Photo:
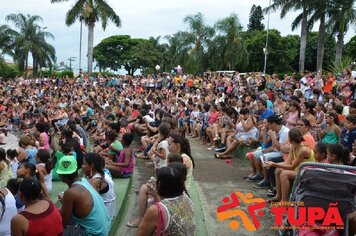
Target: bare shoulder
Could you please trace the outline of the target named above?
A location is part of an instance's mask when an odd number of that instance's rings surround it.
[[[19,224],[23,225],[22,224],[27,222],[27,219],[23,216],[24,215],[18,214],[16,215],[12,218],[11,223],[16,225],[17,227],[21,225]]]
[[[153,206],[150,206],[146,212],[146,213],[148,217],[156,219],[158,216],[158,209],[156,205],[151,205]]]

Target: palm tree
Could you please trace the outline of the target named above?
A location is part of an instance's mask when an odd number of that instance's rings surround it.
[[[223,44],[224,50],[218,54],[220,54],[219,57],[223,56],[224,63],[224,67],[227,67],[229,70],[236,69],[236,66],[240,65],[245,66],[248,64],[248,53],[244,42],[241,37],[242,27],[236,14],[229,15],[230,16],[218,21],[215,25],[216,32],[220,32],[222,37],[218,40]]]
[[[192,69],[196,72],[204,70],[208,63],[204,59],[205,53],[208,47],[208,43],[214,35],[214,29],[211,27],[205,25],[204,20],[202,13],[196,13],[198,14],[188,16],[183,19],[184,23],[187,23],[189,27],[189,31],[187,33],[186,43],[192,47],[190,53],[192,61],[195,62]]]
[[[342,54],[344,43],[344,37],[350,26],[356,26],[356,15],[355,0],[334,0],[330,12],[330,17],[329,22],[332,26],[332,32],[337,35],[336,52],[335,57],[336,61],[340,61],[342,58]]]
[[[274,0],[273,4],[269,7],[264,10],[267,12],[270,10],[276,11],[277,9],[281,8],[281,12],[280,15],[283,19],[290,10],[296,11],[301,10],[303,11],[296,17],[292,23],[292,30],[295,30],[300,24],[301,26],[300,48],[299,55],[299,70],[300,72],[304,71],[305,58],[306,52],[306,48],[308,28],[308,14],[310,11],[310,0]]]
[[[14,36],[13,38],[14,33],[12,29],[9,26],[5,25],[1,25],[0,28],[0,55],[5,54],[9,54],[7,55],[13,56],[11,49],[12,49],[12,45],[14,41]]]
[[[107,3],[106,0],[76,0],[74,6],[67,12],[65,25],[69,26],[73,25],[77,19],[82,20],[88,27],[88,73],[90,74],[92,73],[93,53],[94,28],[96,22],[100,21],[101,19],[102,27],[105,31],[109,20],[113,22],[117,27],[121,27],[121,20],[119,16],[115,12]],[[51,3],[55,3],[60,2],[67,1],[69,0],[51,0]]]
[[[324,53],[325,38],[327,35],[327,31],[326,33],[327,26],[326,22],[328,15],[328,11],[330,10],[330,6],[332,1],[329,0],[321,1],[316,0],[312,2],[311,3],[310,7],[311,11],[311,15],[308,24],[308,28],[309,30],[313,28],[315,22],[320,21],[318,33],[317,57],[316,67],[316,71],[321,72],[323,63]]]
[[[55,51],[54,47],[46,42],[47,37],[54,39],[53,34],[40,30],[42,29],[37,23],[38,21],[42,21],[42,17],[35,15],[34,16],[28,15],[26,16],[22,14],[11,14],[6,16],[6,20],[12,22],[19,31],[8,29],[7,30],[9,33],[11,43],[11,47],[13,47],[12,55],[15,62],[17,62],[21,71],[25,70],[25,77],[27,77],[29,56],[31,52],[33,59],[37,59],[40,57],[41,65],[51,64],[55,57]],[[41,54],[38,52],[42,52]],[[34,64],[36,61],[34,60]]]
[[[56,61],[55,48],[51,45],[47,43],[45,39],[48,37],[54,39],[53,35],[51,33],[43,31],[39,28],[36,34],[34,46],[31,51],[33,59],[33,75],[37,74],[38,69],[42,67],[47,67],[51,68],[55,62]]]

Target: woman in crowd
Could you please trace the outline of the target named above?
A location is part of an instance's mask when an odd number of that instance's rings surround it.
[[[217,154],[215,154],[215,157],[219,159],[224,159],[231,158],[231,152],[237,148],[238,147],[243,143],[247,143],[251,139],[256,139],[257,134],[258,130],[256,127],[256,120],[254,116],[250,115],[248,109],[244,108],[240,110],[240,116],[237,121],[238,122],[236,126],[236,132],[234,135],[230,135],[227,140],[227,148],[224,152]]]
[[[300,118],[301,108],[298,102],[292,100],[292,101],[289,102],[289,108],[287,113],[285,117],[286,121],[286,126],[290,129],[295,127],[298,119]]]
[[[335,144],[339,142],[341,135],[341,129],[339,126],[339,120],[337,114],[333,112],[328,112],[326,115],[326,127],[323,129],[319,129],[320,139],[321,137],[321,142],[329,144]]]
[[[291,145],[289,155],[287,160],[281,163],[277,163],[270,161],[265,161],[265,166],[268,170],[271,167],[275,167],[277,168],[275,173],[276,177],[276,196],[269,201],[288,201],[289,197],[290,189],[290,181],[294,181],[295,177],[296,177],[299,165],[304,162],[311,162],[315,161],[314,156],[313,150],[306,146],[301,143],[304,141],[302,132],[298,128],[294,128],[289,131],[289,141]]]
[[[49,192],[51,191],[52,187],[52,175],[51,171],[52,169],[52,163],[50,157],[50,153],[48,150],[42,149],[37,152],[37,161],[36,170],[38,177],[40,183],[43,191],[43,195],[45,199],[50,200]]]
[[[190,182],[192,177],[193,169],[195,166],[194,160],[192,156],[191,151],[189,140],[185,138],[181,135],[172,133],[174,134],[171,134],[168,140],[169,150],[170,153],[174,153],[181,154],[181,155],[183,159],[183,164],[186,166],[187,170],[187,174],[186,178],[185,185],[189,191],[190,186]]]
[[[313,127],[316,123],[315,114],[314,110],[315,106],[316,103],[313,101],[307,101],[302,104],[301,107],[301,111],[303,115],[303,118],[308,119],[311,124]]]
[[[10,163],[6,157],[6,153],[4,149],[2,148],[0,148],[0,188],[2,188],[6,186],[7,182],[11,177],[12,176],[12,172],[10,167]]]
[[[115,187],[114,183],[112,179],[108,174],[104,172],[105,161],[102,157],[95,153],[88,153],[84,158],[82,168],[84,174],[90,181],[90,182],[103,198],[105,205],[108,210],[110,218],[113,219],[116,213],[116,196],[114,187]]]
[[[38,149],[43,149],[48,150],[50,149],[49,142],[49,137],[46,131],[49,131],[45,129],[48,127],[45,122],[40,122],[36,124],[36,129],[39,133],[39,138],[38,142],[39,144]]]
[[[18,154],[19,152],[17,159],[20,163],[23,162],[28,162],[32,164],[32,165],[36,165],[36,157],[37,149],[38,148],[34,147],[33,142],[29,136],[21,136],[19,140],[19,146],[20,148]]]
[[[350,158],[350,152],[347,147],[344,146],[340,144],[329,144],[327,147],[327,162],[331,164],[348,165]]]
[[[105,161],[105,167],[110,171],[111,175],[115,178],[126,178],[131,177],[132,173],[133,173],[135,160],[133,151],[131,147],[132,142],[135,135],[131,133],[127,133],[123,135],[122,140],[123,150],[121,150],[119,156],[118,156],[113,160],[111,160],[107,158]]]
[[[0,235],[3,236],[7,236],[14,235],[11,231],[11,221],[13,217],[17,214],[17,210],[16,203],[15,199],[12,193],[6,188],[0,187]]]
[[[168,235],[183,236],[194,235],[195,229],[195,216],[192,202],[184,192],[184,183],[186,171],[185,166],[179,163],[174,163],[166,167],[159,169],[157,173],[157,180],[156,185],[160,201],[158,202],[147,210],[138,229],[137,235],[150,235],[154,233],[154,231]]]
[[[19,194],[23,203],[25,204],[25,210],[21,212],[12,218],[11,223],[11,235],[15,236],[36,235],[61,235],[63,231],[62,223],[62,219],[58,209],[54,205],[51,201],[43,200],[40,199],[41,193],[41,185],[36,179],[32,178],[25,178],[21,183],[19,189]]]

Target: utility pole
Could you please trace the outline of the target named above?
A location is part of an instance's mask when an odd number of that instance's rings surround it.
[[[82,24],[83,24],[82,20],[82,16],[81,15],[80,24],[80,37],[79,52],[79,72],[82,68],[81,67],[81,63],[82,47]]]
[[[70,65],[70,69],[72,72],[72,61],[76,61],[75,60],[76,57],[71,57],[67,60],[69,60]]]

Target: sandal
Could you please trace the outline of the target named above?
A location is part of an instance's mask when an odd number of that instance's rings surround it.
[[[138,225],[134,224],[131,222],[127,222],[126,225],[127,227],[134,228],[138,228],[139,227],[139,223]]]
[[[147,162],[146,165],[147,167],[152,168],[155,166],[154,163],[155,162]]]
[[[142,153],[135,153],[135,157],[141,159],[146,159],[146,160],[150,158]]]
[[[272,197],[274,198],[267,199],[266,202],[269,203],[279,202],[282,200],[280,198]]]
[[[218,159],[231,159],[231,156],[221,156],[217,153],[215,153],[215,158]]]

